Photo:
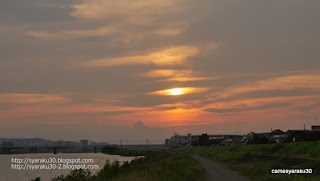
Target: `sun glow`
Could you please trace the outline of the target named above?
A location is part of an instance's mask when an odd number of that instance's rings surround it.
[[[184,89],[182,88],[172,88],[174,89],[170,89],[166,91],[171,95],[179,95],[184,94]]]
[[[208,88],[204,88],[188,87],[181,87],[179,88],[174,88],[161,90],[153,92],[148,93],[150,94],[163,95],[175,96],[187,94],[197,93],[204,92],[208,90]]]

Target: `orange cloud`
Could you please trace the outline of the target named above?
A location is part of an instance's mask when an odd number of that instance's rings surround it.
[[[159,69],[157,70],[153,70],[148,72],[144,74],[144,76],[151,77],[169,77],[179,74],[183,73],[184,74],[189,74],[190,71],[182,71],[178,70],[166,69]]]
[[[218,79],[218,77],[206,77],[196,76],[200,74],[199,73],[195,73],[191,70],[182,70],[164,69],[160,69],[156,70],[153,70],[143,74],[143,76],[155,78],[165,78],[160,80],[161,81],[176,81],[185,82],[192,81],[207,80]]]
[[[291,90],[299,88],[306,89],[310,89],[319,90],[320,88],[320,76],[314,75],[293,75],[295,76],[290,76],[278,77],[259,81],[251,82],[234,86],[231,87],[223,90],[223,91],[214,94],[220,98],[224,98],[241,94],[246,93],[257,91],[272,90]]]
[[[290,97],[280,97],[262,98],[250,99],[235,101],[226,101],[218,102],[206,105],[204,109],[208,110],[209,112],[224,113],[228,113],[254,111],[269,109],[278,108],[285,106],[288,109],[297,108],[295,107],[311,106],[319,102],[320,96],[292,96]]]
[[[71,9],[70,15],[77,18],[80,21],[86,23],[98,22],[99,25],[102,22],[106,22],[110,25],[117,27],[116,37],[113,37],[113,41],[120,42],[127,45],[147,39],[159,36],[166,36],[168,37],[177,36],[183,33],[186,27],[186,22],[168,19],[167,16],[171,14],[176,14],[185,9],[185,4],[178,1],[161,0],[157,1],[141,0],[132,1],[128,0],[120,0],[116,1],[106,0],[83,0],[74,5],[65,7]]]
[[[121,122],[126,122],[127,124],[132,123],[137,120],[141,121],[152,127],[156,127],[161,126],[159,127],[174,126],[182,126],[195,125],[208,124],[213,123],[212,117],[217,117],[207,112],[202,111],[201,109],[195,108],[175,108],[177,109],[161,110],[155,109],[146,111],[136,112],[125,114],[111,116],[110,119],[117,120],[121,120]],[[217,121],[221,119],[216,119]]]
[[[169,65],[182,64],[186,62],[188,57],[192,57],[198,55],[199,51],[198,48],[187,46],[179,46],[177,47],[167,48],[161,51],[150,53],[146,55],[133,56],[127,57],[108,58],[96,60],[93,60],[84,64],[83,65],[87,67],[103,67],[120,65],[141,64],[146,64],[165,65]]]
[[[176,36],[182,34],[183,30],[182,32],[182,29],[176,28],[168,28],[164,29],[157,29],[152,32],[153,33],[157,35],[168,36]]]
[[[1,94],[0,95],[0,103],[3,104],[37,104],[35,103],[42,104],[56,104],[67,103],[71,101],[67,98],[60,96],[56,95],[44,94],[30,94],[6,93],[8,94],[3,93]]]
[[[29,31],[27,34],[27,36],[43,39],[49,39],[47,40],[56,39],[60,39],[71,38],[82,37],[101,36],[109,35],[114,33],[117,32],[117,28],[113,26],[102,26],[104,27],[99,27],[94,29],[90,29],[74,30],[67,30],[55,32],[51,32],[35,31]]]
[[[0,118],[8,118],[6,119],[12,118],[16,119],[23,118],[54,115],[61,115],[86,114],[105,113],[110,112],[128,112],[133,111],[138,112],[144,110],[150,110],[150,108],[127,107],[113,106],[107,106],[99,104],[83,104],[71,105],[73,104],[65,105],[50,105],[42,104],[40,105],[28,105],[16,107],[8,109],[0,110],[0,114],[1,116]]]
[[[285,76],[243,84],[238,87],[234,87],[219,91],[219,93],[225,93],[222,97],[212,98],[202,94],[195,100],[181,101],[170,104],[165,104],[149,107],[137,107],[115,106],[121,102],[108,97],[92,98],[88,97],[92,102],[85,104],[71,104],[69,99],[59,95],[41,94],[0,94],[0,103],[6,109],[0,109],[0,120],[7,120],[7,124],[13,124],[17,121],[22,121],[27,120],[35,122],[43,121],[48,119],[50,124],[75,124],[80,121],[82,124],[101,123],[105,123],[129,126],[138,121],[141,121],[152,127],[155,126],[176,126],[199,125],[218,124],[228,122],[233,122],[234,120],[250,122],[252,124],[267,124],[269,119],[280,121],[282,119],[287,121],[289,114],[300,118],[306,115],[312,115],[319,110],[320,101],[320,95],[298,96],[282,96],[235,99],[223,99],[227,96],[236,96],[243,93],[264,90],[283,90],[301,88],[318,90],[319,85],[315,84],[319,77],[315,76]],[[181,94],[203,93],[209,88],[181,87]],[[176,70],[166,69],[154,71],[150,76],[170,76],[174,74]],[[174,95],[167,89],[148,93],[154,95]],[[19,106],[6,107],[6,104]],[[248,85],[256,86],[260,87],[252,87]],[[235,91],[230,91],[234,89],[238,89]]]

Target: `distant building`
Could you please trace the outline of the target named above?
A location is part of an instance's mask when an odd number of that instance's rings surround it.
[[[2,146],[6,147],[10,146],[14,146],[14,143],[12,142],[4,142],[3,141]]]
[[[311,131],[320,131],[320,125],[313,125],[315,126],[311,126]]]
[[[80,147],[88,147],[88,145],[89,141],[87,140],[80,140]]]
[[[275,141],[277,143],[283,143],[285,142],[286,134],[286,133],[279,129],[277,129],[271,132],[271,136],[270,137],[271,141]]]
[[[75,147],[79,145],[80,144],[75,143],[77,142],[71,141],[58,140],[56,143],[57,146],[60,147]]]
[[[227,139],[223,139],[221,143],[221,145],[231,145],[233,140],[232,138],[225,138]]]
[[[287,133],[289,135],[295,135],[305,133],[310,131],[308,130],[288,130]]]
[[[248,143],[252,138],[255,133],[253,132],[251,132],[242,137],[242,139],[240,141],[240,145],[244,145],[248,144]]]
[[[175,135],[168,140],[170,141],[167,141],[167,143],[166,147],[174,148],[179,147],[186,145],[187,145],[187,138],[186,136],[182,136],[177,134],[173,134]]]
[[[294,141],[292,142],[299,141],[305,141],[305,134],[311,133],[309,132],[311,131],[307,130],[303,129],[305,130],[288,130],[287,133],[287,139]]]
[[[198,140],[201,135],[194,135],[188,134],[185,136],[179,135],[175,133],[170,139],[166,139],[165,142],[165,144],[166,148],[170,148],[185,147],[183,146],[189,147],[195,142]],[[222,140],[223,144],[222,142],[223,145],[240,144],[240,140],[242,139],[242,136],[236,135],[207,135],[209,138],[209,140]]]
[[[232,142],[231,145],[240,145],[242,140],[244,136],[235,136],[232,138]]]
[[[271,133],[257,133],[251,132],[246,135],[242,137],[242,138],[239,142],[239,144],[243,145],[250,144],[264,144],[269,142],[269,139],[271,135]]]

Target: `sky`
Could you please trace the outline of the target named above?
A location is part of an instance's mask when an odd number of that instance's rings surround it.
[[[0,0],[0,137],[15,138],[39,137],[54,140],[74,140],[85,139],[118,143],[122,139],[132,143],[144,143],[146,139],[154,143],[161,143],[175,133],[182,134],[245,134],[249,132],[266,132],[272,129],[303,129],[304,123],[309,130],[311,125],[320,124],[320,13],[318,0],[286,0],[262,1],[240,0],[205,0],[201,1],[185,0],[56,0]]]

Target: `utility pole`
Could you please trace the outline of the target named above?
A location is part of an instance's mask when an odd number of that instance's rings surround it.
[[[122,148],[122,139],[121,141],[121,150]]]

